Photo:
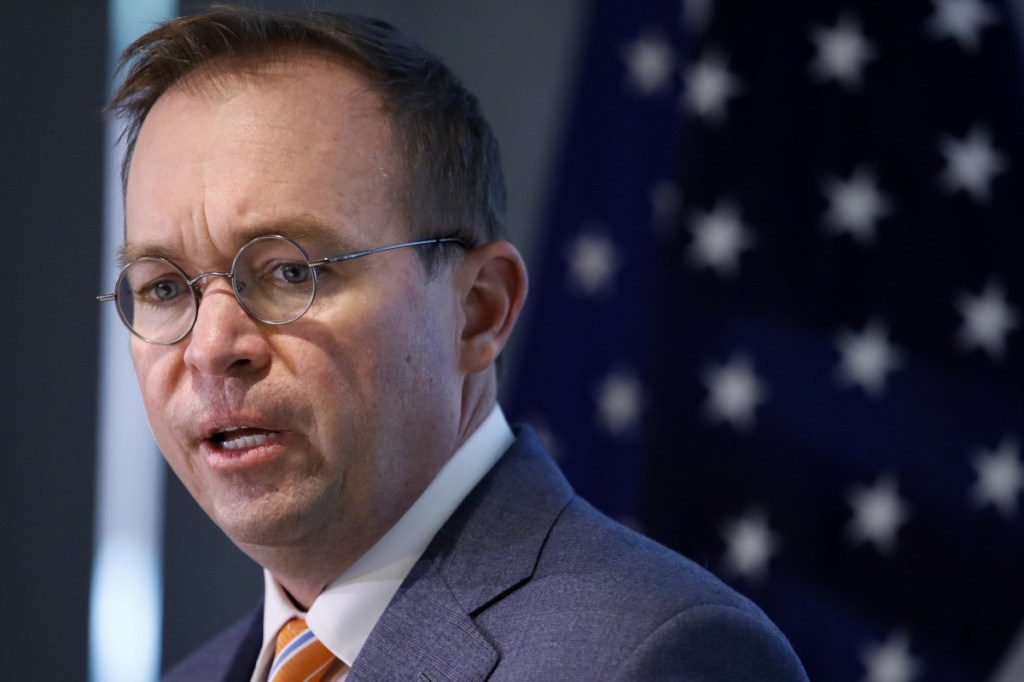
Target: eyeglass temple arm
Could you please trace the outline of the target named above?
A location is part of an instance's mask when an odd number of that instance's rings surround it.
[[[406,247],[436,244],[452,243],[457,244],[463,248],[469,249],[469,245],[461,239],[454,237],[441,237],[392,245],[351,253],[310,261],[310,265],[318,265],[336,263],[358,258],[380,252]]]
[[[96,296],[96,300],[100,302],[105,302],[112,301],[116,300],[116,294],[112,293]]]

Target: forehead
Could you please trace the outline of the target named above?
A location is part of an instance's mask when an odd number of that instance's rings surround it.
[[[369,80],[358,67],[349,64],[338,55],[323,50],[295,47],[282,47],[273,51],[256,55],[220,56],[191,71],[170,85],[154,104],[151,111],[166,105],[167,101],[182,95],[215,103],[249,93],[265,98],[273,98],[275,94],[283,96],[289,110],[309,109],[321,101],[350,100],[350,104],[362,104],[367,114],[376,115],[381,111],[380,102]],[[306,99],[297,101],[289,98],[299,94]]]
[[[229,250],[267,226],[296,224],[303,231],[311,225],[335,230],[338,244],[358,243],[399,222],[390,197],[394,178],[389,121],[376,94],[360,74],[321,54],[282,54],[274,58],[242,63],[222,60],[189,75],[158,98],[140,129],[126,183],[126,257],[157,251],[190,255],[194,252]]]

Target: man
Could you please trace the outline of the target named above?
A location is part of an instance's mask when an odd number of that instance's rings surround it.
[[[124,269],[111,296],[133,336],[131,350],[151,426],[166,460],[199,504],[240,549],[266,569],[263,606],[167,673],[167,680],[648,680],[805,680],[802,668],[783,637],[756,607],[686,560],[604,518],[573,493],[528,427],[513,433],[497,405],[497,361],[526,297],[527,277],[520,254],[502,236],[504,192],[496,144],[473,99],[437,60],[384,23],[351,17],[220,8],[207,15],[170,21],[138,40],[126,53],[126,78],[110,107],[127,119]]]

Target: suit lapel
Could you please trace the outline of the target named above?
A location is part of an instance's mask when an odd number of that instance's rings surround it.
[[[486,679],[498,661],[498,653],[481,634],[437,573],[437,563],[420,561],[415,567],[375,627],[359,655],[348,677],[348,682],[414,680],[437,682],[444,680],[475,681]]]
[[[371,634],[348,676],[349,682],[372,680],[416,680],[426,682],[486,680],[500,660],[500,653],[475,624],[473,617],[529,580],[553,522],[574,494],[531,430],[525,428],[516,441],[446,523],[409,574]]]

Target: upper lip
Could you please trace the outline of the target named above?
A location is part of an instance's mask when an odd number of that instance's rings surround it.
[[[255,415],[246,416],[240,415],[233,415],[228,417],[208,418],[200,421],[197,438],[199,442],[208,441],[216,435],[223,432],[242,429],[256,429],[271,432],[280,432],[286,430],[278,421]]]

